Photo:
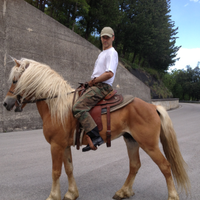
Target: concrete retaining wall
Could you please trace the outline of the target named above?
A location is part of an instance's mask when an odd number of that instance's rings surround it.
[[[75,88],[78,86],[78,82],[85,82],[89,80],[97,57],[100,52],[100,50],[84,39],[72,31],[29,4],[22,0],[1,0],[0,3],[0,80],[0,132],[3,132],[17,130],[36,129],[42,127],[42,122],[35,105],[27,105],[22,113],[9,112],[2,106],[3,100],[9,88],[7,81],[11,69],[14,65],[9,55],[18,59],[24,57],[48,64],[51,67],[58,72]],[[123,66],[119,64],[115,81],[113,87],[118,90],[118,93],[125,94],[130,94],[138,97],[150,103],[150,89],[138,79],[126,70]]]
[[[179,107],[179,99],[177,98],[170,98],[168,99],[152,99],[152,104],[156,105],[160,105],[164,107],[165,107],[166,110],[169,110],[174,109]]]

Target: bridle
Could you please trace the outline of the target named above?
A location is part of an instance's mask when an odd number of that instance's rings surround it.
[[[17,100],[16,101],[18,105],[15,107],[21,108],[22,107],[22,103],[21,100],[22,96],[18,94],[19,95],[15,95],[13,91],[9,90],[10,93],[17,97]],[[13,81],[13,84],[16,84],[17,82],[18,81]]]
[[[24,104],[31,103],[35,103],[41,101],[43,101],[56,98],[59,96],[49,97],[51,98],[45,98],[30,100],[23,99],[23,101],[21,101],[22,97],[20,94],[16,95],[15,94],[13,91],[9,90],[9,92],[13,95],[17,97],[17,101],[16,99],[17,104],[16,106],[19,111],[22,111],[22,105]],[[79,83],[80,85],[76,90],[68,93],[66,95],[70,94],[75,93],[74,95],[73,104],[74,104],[76,93],[77,92],[82,92],[82,91],[87,89],[85,88],[89,85],[86,83],[87,84]],[[15,84],[19,81],[17,80],[13,80],[13,84]],[[24,70],[28,68],[29,67],[29,63],[28,65],[27,63]],[[84,86],[84,88],[80,88],[83,86]]]
[[[48,98],[43,98],[39,99],[29,100],[23,99],[25,100],[21,101],[22,97],[20,94],[16,95],[15,94],[13,91],[9,90],[9,94],[10,93],[15,96],[17,97],[16,102],[17,103],[16,107],[21,110],[22,110],[22,105],[25,104],[30,103],[34,103],[47,100],[53,99],[59,97],[57,96],[56,96]],[[70,94],[75,93],[75,91],[74,91],[67,93],[67,95]],[[17,82],[18,81],[13,81],[13,84],[16,84]]]
[[[28,100],[24,99],[25,100],[21,101],[22,97],[20,94],[16,95],[15,94],[13,91],[9,90],[10,93],[17,97],[17,101],[16,99],[17,104],[16,106],[19,111],[23,110],[22,109],[22,105],[25,104],[30,103],[34,103],[47,100],[53,99],[59,97],[57,96],[46,98],[36,99],[32,100]],[[75,93],[73,101],[73,105],[74,104],[76,92],[80,92],[85,91],[86,87],[86,85],[82,83],[79,83],[80,85],[76,90],[68,93],[66,95],[70,94]],[[15,84],[19,81],[13,81],[13,84]]]

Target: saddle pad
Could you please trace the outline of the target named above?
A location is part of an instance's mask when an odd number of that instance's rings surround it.
[[[97,125],[97,126],[100,132],[103,128],[103,126],[101,116],[102,114],[106,114],[107,112],[107,108],[101,108],[101,106],[96,106],[95,109],[90,110],[90,113],[94,120]],[[110,107],[110,112],[108,113],[110,113],[119,109],[125,106],[134,100],[134,97],[130,95],[126,95],[122,97],[124,98],[123,99],[121,103],[115,106]]]
[[[124,95],[123,97],[123,101],[119,104],[110,108],[110,112],[116,111],[117,110],[125,106],[134,100],[134,97],[131,95]],[[103,108],[101,112],[101,114],[106,114],[107,113],[107,109],[105,108]]]

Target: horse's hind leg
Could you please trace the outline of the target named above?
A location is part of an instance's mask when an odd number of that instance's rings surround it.
[[[74,200],[78,198],[79,197],[79,193],[77,187],[73,174],[73,166],[72,162],[71,147],[67,147],[65,150],[63,158],[64,165],[66,173],[68,177],[68,185],[69,185],[67,193],[65,195],[63,200]]]
[[[166,180],[167,185],[168,189],[168,200],[179,200],[179,197],[177,192],[175,188],[174,182],[172,177],[170,164],[169,163],[163,155],[160,150],[159,147],[155,147],[155,148],[150,150],[144,149],[147,153],[158,166],[163,174]]]
[[[132,137],[129,133],[125,133],[123,136],[126,143],[129,158],[130,170],[128,176],[124,184],[121,189],[117,191],[113,197],[113,199],[122,200],[120,199],[128,198],[131,196],[135,195],[134,194],[132,187],[136,175],[141,165],[140,159],[139,156],[139,146],[138,144]]]

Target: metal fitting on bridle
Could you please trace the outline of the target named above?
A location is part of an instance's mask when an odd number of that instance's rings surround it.
[[[22,104],[21,100],[22,96],[20,95],[15,95],[13,91],[9,90],[9,92],[17,97],[16,102],[17,105],[15,105],[16,107],[15,112],[22,112]],[[18,81],[13,81],[13,84],[16,84],[17,82]]]

